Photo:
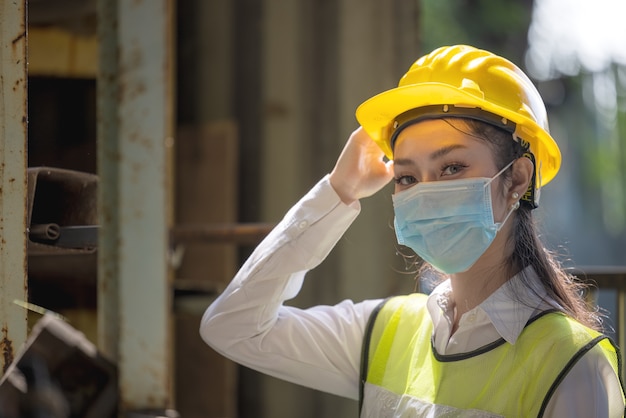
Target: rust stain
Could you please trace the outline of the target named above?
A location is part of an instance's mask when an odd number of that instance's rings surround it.
[[[13,39],[12,43],[15,44],[21,40],[22,39],[26,37],[26,31],[23,31],[23,32],[14,39]]]
[[[2,350],[2,354],[4,361],[3,374],[13,361],[14,357],[13,346],[12,342],[8,336],[8,329],[6,325],[2,329],[2,337],[0,341],[0,349]]]

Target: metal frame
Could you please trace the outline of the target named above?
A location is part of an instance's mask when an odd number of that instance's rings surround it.
[[[0,361],[3,373],[14,359],[16,352],[26,339],[27,327],[27,311],[13,302],[17,300],[24,302],[27,300],[27,275],[26,258],[27,228],[26,224],[27,180],[27,155],[26,151],[27,137],[27,41],[26,6],[25,1],[0,0],[0,15],[2,19],[0,26],[0,241],[0,348]]]
[[[98,0],[99,36],[100,43],[98,85],[98,172],[100,181],[98,213],[101,230],[99,235],[98,294],[99,348],[117,362],[119,371],[120,411],[155,410],[168,408],[172,402],[172,308],[171,271],[168,260],[169,233],[172,223],[171,161],[173,122],[173,101],[172,0],[154,0],[148,1]]]

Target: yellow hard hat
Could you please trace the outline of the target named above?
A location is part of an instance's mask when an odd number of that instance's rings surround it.
[[[379,94],[362,103],[356,110],[357,121],[380,147],[388,158],[393,159],[393,144],[394,130],[399,131],[404,123],[409,123],[426,118],[451,117],[463,117],[483,120],[501,127],[513,133],[512,138],[517,138],[528,144],[535,159],[536,177],[533,193],[553,179],[558,172],[561,162],[561,156],[558,146],[549,133],[547,114],[542,98],[531,81],[515,64],[490,52],[465,45],[458,45],[439,48],[417,60],[400,80],[398,87]]]

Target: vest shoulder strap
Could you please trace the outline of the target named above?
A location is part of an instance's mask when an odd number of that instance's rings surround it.
[[[371,336],[376,319],[380,311],[389,299],[385,299],[373,310],[369,318],[365,329],[362,346],[360,370],[359,387],[358,407],[359,417],[362,409],[365,383],[369,364],[369,353],[371,338]]]
[[[410,295],[390,297],[381,301],[372,312],[368,320],[364,333],[361,355],[359,386],[358,411],[360,416],[363,403],[364,389],[367,378],[370,359],[370,351],[372,336],[378,315],[388,302],[392,300],[401,303],[406,299],[410,297],[421,299],[425,301],[428,296],[424,294],[414,294]]]

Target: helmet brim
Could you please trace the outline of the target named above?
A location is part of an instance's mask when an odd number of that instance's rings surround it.
[[[432,82],[401,86],[381,93],[363,102],[356,110],[356,118],[363,128],[377,144],[388,158],[393,159],[393,152],[390,142],[391,132],[395,118],[399,115],[410,110],[426,106],[439,105],[453,105],[457,107],[477,108],[514,122],[517,126],[515,135],[528,142],[531,150],[539,164],[536,168],[537,180],[536,188],[539,188],[553,179],[560,168],[561,156],[558,146],[550,134],[531,119],[491,102],[487,101],[480,97],[481,93],[454,87],[447,84]],[[442,117],[447,116],[442,111]]]

